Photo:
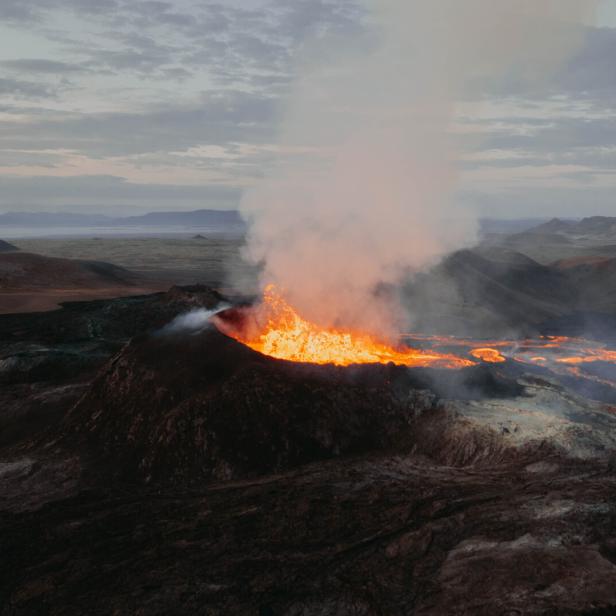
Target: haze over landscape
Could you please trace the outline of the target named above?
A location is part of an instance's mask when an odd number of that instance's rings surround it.
[[[616,609],[616,0],[79,0],[0,0],[0,107],[0,616],[167,616],[394,616],[492,615],[606,616]]]

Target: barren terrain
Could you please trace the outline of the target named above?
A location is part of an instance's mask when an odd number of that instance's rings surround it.
[[[188,313],[196,315],[236,301],[207,286],[184,286],[157,293],[68,303],[56,311],[0,315],[0,614],[188,614],[239,615],[522,614],[605,615],[616,611],[616,365],[608,361],[587,362],[572,370],[554,370],[557,364],[525,362],[512,357],[455,370],[367,364],[344,367],[296,363],[266,357],[227,337],[202,318],[174,320]],[[452,254],[434,269],[409,282],[404,294],[424,332],[441,325],[464,326],[464,335],[582,335],[608,349],[616,339],[613,266],[609,256],[544,264],[512,249],[492,246]],[[121,277],[128,293],[142,274],[98,265],[95,271],[62,261],[52,271],[92,291],[106,291],[97,275]],[[98,241],[94,245],[75,257],[99,260]],[[211,257],[212,271],[223,272],[221,255]],[[41,286],[52,298],[56,286]]]

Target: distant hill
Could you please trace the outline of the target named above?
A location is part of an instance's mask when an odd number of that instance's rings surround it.
[[[522,253],[543,264],[580,257],[584,258],[595,257],[616,258],[616,217],[593,216],[577,220],[566,220],[555,218],[518,233],[484,236],[483,245],[496,245]]]
[[[236,226],[244,224],[238,212],[234,210],[221,210],[201,209],[193,211],[152,212],[137,216],[121,217],[113,217],[102,215],[80,214],[61,212],[10,212],[0,215],[0,229],[4,226],[35,227],[92,227],[135,226],[158,227],[181,226]]]
[[[139,216],[115,219],[120,224],[125,225],[129,225],[133,224],[137,225],[156,226],[179,225],[235,225],[242,224],[242,220],[238,212],[234,210],[195,210],[197,211],[175,212],[154,212]]]
[[[614,339],[616,334],[616,257],[574,257],[545,266],[522,254],[502,247],[492,246],[458,251],[448,256],[439,264],[427,272],[418,275],[403,289],[403,297],[411,318],[410,330],[429,332],[433,331],[484,338],[530,336],[551,332],[562,323],[578,329],[580,335]]]
[[[105,287],[134,286],[139,279],[138,275],[124,268],[105,262],[58,258],[23,252],[5,252],[0,257],[0,289],[6,290],[39,289],[59,288],[70,289],[88,289]]]
[[[493,234],[510,234],[523,232],[541,225],[547,222],[548,218],[531,218],[509,219],[481,218],[479,221],[479,233],[482,238]]]
[[[574,310],[578,292],[569,284],[568,276],[560,270],[541,265],[524,254],[497,247],[458,251],[446,257],[442,262],[427,273],[419,274],[405,290],[404,295],[412,320],[412,329],[416,331],[433,331],[478,337],[536,335],[541,324]]]
[[[567,231],[568,233],[585,234],[594,234],[600,236],[616,239],[616,217],[609,217],[597,216],[583,219]]]
[[[78,302],[148,294],[168,289],[169,285],[164,281],[157,281],[141,274],[104,261],[61,258],[53,257],[22,251],[8,251],[0,253],[0,315],[55,310],[64,302]],[[98,336],[95,325],[92,330],[88,329],[88,336]]]
[[[525,230],[534,233],[544,233],[548,234],[565,232],[574,225],[576,224],[576,221],[564,220],[558,218],[554,218],[544,223]]]
[[[0,241],[0,253],[18,251],[19,249],[15,246],[5,241],[1,240]]]
[[[590,235],[603,238],[608,237],[616,239],[616,217],[594,216],[575,221],[571,220],[564,220],[556,218],[532,228],[528,231],[532,233],[546,234],[585,235]]]

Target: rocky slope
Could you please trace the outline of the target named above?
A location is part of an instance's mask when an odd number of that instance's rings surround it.
[[[70,448],[81,442],[99,467],[124,480],[155,481],[186,480],[190,482],[250,476],[287,469],[309,462],[343,455],[398,448],[409,444],[408,427],[416,414],[432,406],[432,398],[408,390],[398,397],[389,384],[396,370],[358,370],[354,372],[333,368],[296,365],[267,358],[209,328],[197,334],[159,335],[134,340],[102,370],[61,427],[57,444]]]
[[[70,404],[75,402],[92,380],[97,370],[133,336],[161,328],[179,314],[198,308],[211,308],[220,303],[221,295],[205,287],[172,288],[168,293],[108,300],[69,303],[57,311],[12,315],[0,315],[0,445],[10,443],[21,435],[35,434],[37,430],[63,415]]]
[[[446,467],[421,458],[375,456],[324,462],[256,479],[207,485],[195,490],[92,489],[79,491],[41,507],[18,513],[3,513],[0,519],[2,555],[0,596],[1,614],[164,614],[260,615],[417,614],[528,614],[597,615],[613,613],[616,602],[616,546],[614,542],[614,474],[604,466],[554,460],[481,470]]]
[[[402,295],[409,312],[411,330],[444,333],[474,337],[531,337],[548,334],[584,335],[601,339],[614,336],[616,329],[616,259],[601,257],[567,259],[546,266],[521,253],[501,247],[491,246],[455,252],[427,273],[417,275],[404,289]]]
[[[216,307],[221,296],[202,288],[81,307],[70,319],[92,338],[106,340],[116,353],[102,359],[95,377],[83,375],[81,391],[37,437],[0,449],[0,614],[197,614],[262,616],[424,614],[608,614],[616,611],[616,475],[614,457],[616,416],[610,403],[576,395],[577,382],[511,362],[456,371],[414,370],[388,365],[341,368],[295,364],[263,357],[210,328],[160,328],[186,309]],[[61,343],[67,316],[58,311],[45,334],[48,345]],[[12,320],[13,346],[35,332],[34,322]],[[29,378],[10,387],[36,387],[39,376]]]
[[[512,361],[497,365],[483,365],[456,371],[368,365],[345,368],[299,364],[264,357],[209,327],[199,332],[149,335],[136,338],[99,372],[98,376],[61,425],[53,444],[69,450],[83,448],[98,469],[105,469],[112,478],[143,482],[199,482],[252,476],[284,470],[318,460],[376,451],[419,452],[448,465],[477,465],[502,463],[549,450],[573,458],[599,458],[616,449],[616,386],[603,385],[591,391],[585,378],[551,374],[546,368],[522,365]]]

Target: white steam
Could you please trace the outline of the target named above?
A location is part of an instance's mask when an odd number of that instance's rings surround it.
[[[216,314],[229,307],[229,304],[219,304],[216,308],[208,310],[202,308],[193,310],[177,316],[169,323],[159,330],[158,335],[169,335],[183,333],[193,334],[201,331],[210,325],[210,319]]]
[[[580,24],[596,3],[583,0],[365,0],[366,17],[363,30],[350,36],[319,36],[305,44],[279,137],[281,158],[270,176],[245,195],[240,208],[251,225],[245,253],[252,262],[264,262],[263,284],[275,282],[303,315],[324,325],[361,326],[385,335],[399,325],[399,315],[391,300],[375,292],[384,283],[395,283],[403,273],[423,267],[440,255],[474,239],[474,221],[456,205],[457,167],[461,153],[451,134],[457,101],[480,98],[487,89],[512,81],[532,84],[554,69],[581,40]]]

